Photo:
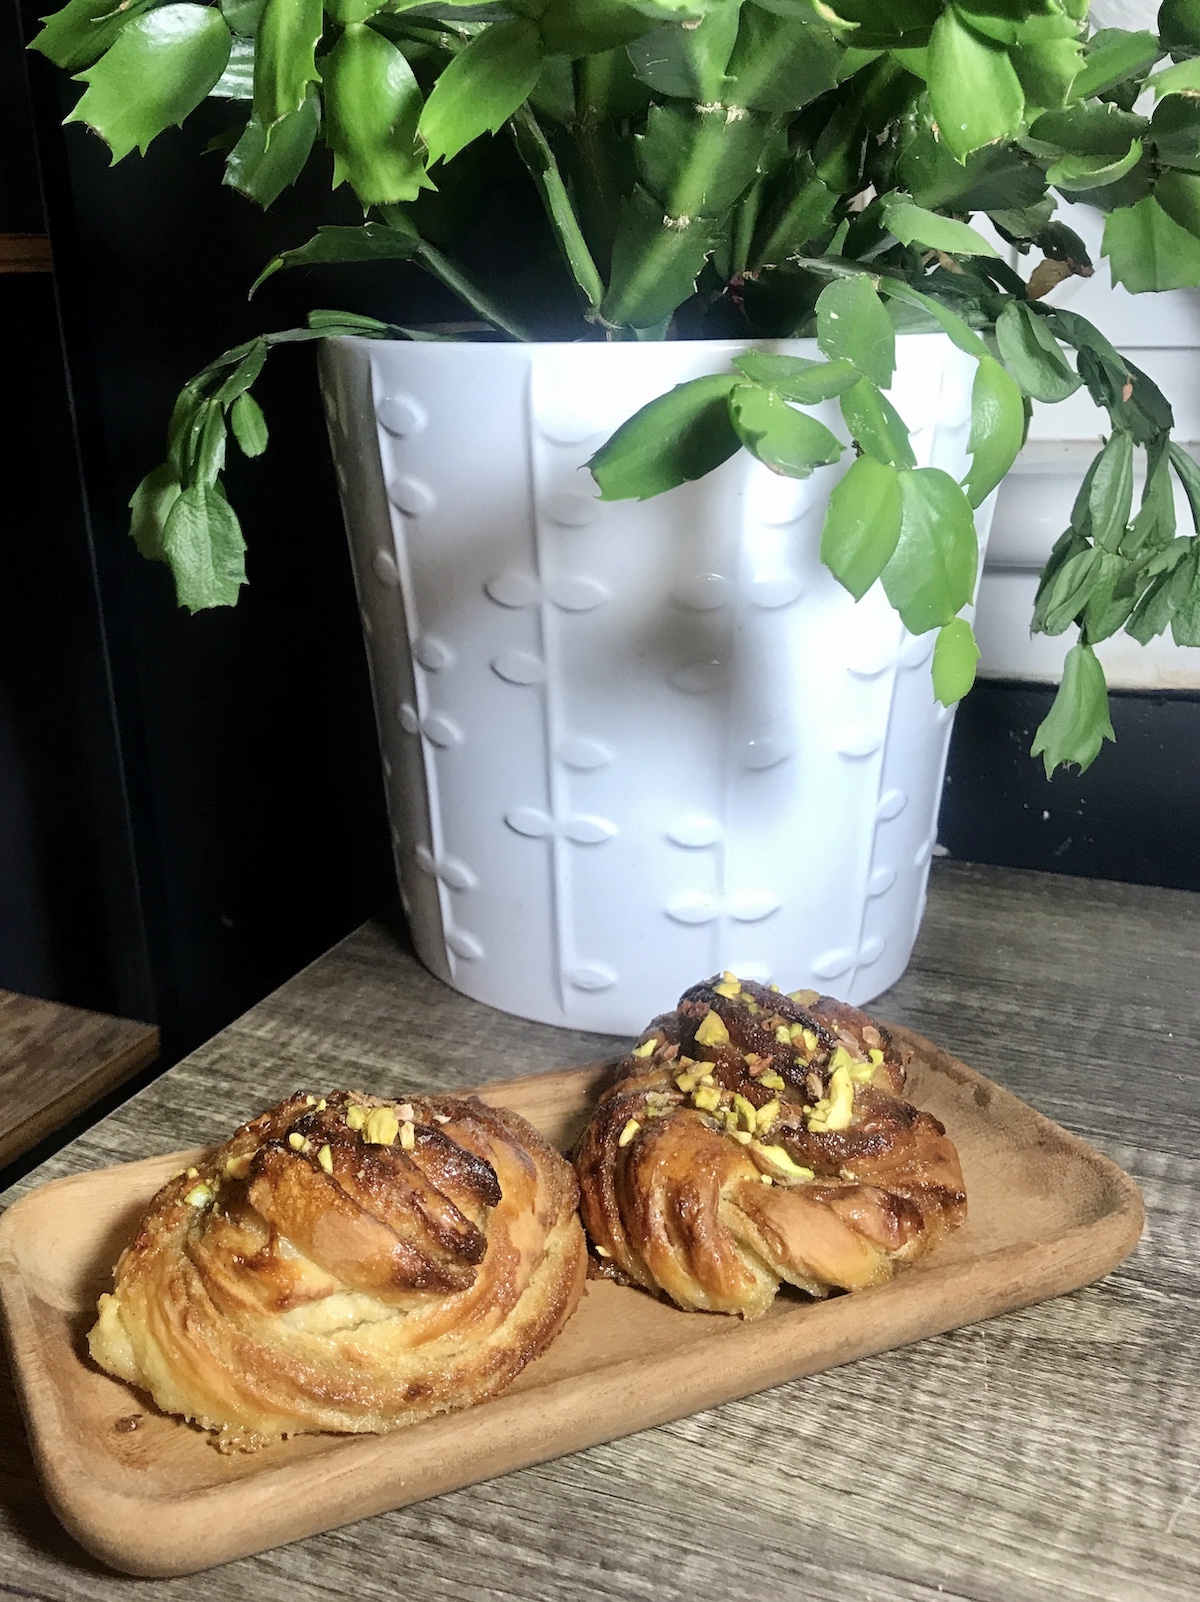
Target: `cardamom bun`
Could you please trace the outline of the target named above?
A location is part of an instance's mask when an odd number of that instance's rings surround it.
[[[434,1095],[402,1103],[338,1091],[321,1099],[299,1093],[238,1129],[231,1139],[161,1188],[116,1269],[114,1290],[101,1298],[89,1350],[101,1368],[149,1392],[159,1407],[216,1432],[223,1447],[252,1447],[286,1434],[315,1431],[381,1432],[494,1396],[551,1343],[579,1301],[587,1271],[572,1169],[522,1117],[471,1098]]]
[[[687,990],[675,1011],[657,1018],[622,1063],[579,1140],[575,1156],[583,1220],[598,1256],[592,1270],[661,1294],[684,1308],[759,1317],[785,1281],[815,1297],[880,1283],[927,1251],[966,1217],[966,1199],[958,1155],[939,1120],[903,1099],[906,1061],[888,1031],[854,1008],[811,991],[786,994],[725,974]]]

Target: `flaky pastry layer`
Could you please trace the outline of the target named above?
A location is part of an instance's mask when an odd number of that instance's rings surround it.
[[[221,1444],[249,1447],[285,1434],[313,1431],[381,1432],[495,1395],[553,1340],[582,1295],[587,1260],[572,1169],[522,1117],[471,1098],[440,1096],[394,1102],[340,1091],[321,1099],[300,1093],[237,1130],[231,1140],[161,1188],[115,1271],[114,1292],[101,1298],[89,1345],[93,1358],[111,1374],[149,1391],[158,1406],[219,1433]]]
[[[880,1283],[928,1250],[966,1217],[966,1199],[958,1155],[939,1120],[904,1100],[905,1062],[889,1032],[852,1007],[812,992],[782,993],[726,974],[687,990],[677,1010],[657,1018],[619,1067],[580,1139],[575,1157],[583,1218],[602,1273],[666,1296],[685,1309],[760,1316],[785,1281],[816,1297]]]

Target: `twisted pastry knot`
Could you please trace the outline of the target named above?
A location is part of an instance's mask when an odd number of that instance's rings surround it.
[[[114,1292],[102,1297],[88,1345],[102,1368],[149,1391],[159,1406],[221,1433],[219,1445],[243,1447],[304,1431],[380,1432],[495,1395],[552,1341],[580,1299],[586,1272],[586,1248],[576,1212],[577,1188],[570,1166],[519,1116],[472,1099],[433,1096],[402,1104],[338,1091],[324,1099],[298,1094],[240,1128],[227,1143],[158,1191],[133,1243],[117,1263]]]
[[[958,1156],[940,1121],[902,1099],[906,1064],[890,1034],[855,1009],[809,990],[783,994],[726,974],[686,991],[677,1011],[658,1017],[626,1058],[581,1137],[576,1156],[583,1219],[605,1274],[664,1294],[683,1308],[760,1316],[784,1280],[817,1297],[883,1282],[965,1219],[966,1201]]]

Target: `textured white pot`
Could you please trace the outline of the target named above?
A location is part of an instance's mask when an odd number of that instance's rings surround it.
[[[402,896],[422,962],[464,994],[533,1020],[631,1034],[693,982],[719,969],[866,1001],[895,981],[908,961],[922,911],[952,715],[933,700],[929,669],[933,636],[909,636],[876,586],[857,606],[819,563],[819,530],[837,468],[800,482],[777,477],[741,453],[707,479],[645,503],[600,503],[584,461],[642,403],[693,376],[726,371],[738,342],[555,345],[394,343],[344,338],[325,345],[322,380],[369,650]],[[974,362],[936,335],[903,337],[892,399],[911,429],[918,463],[964,472]],[[771,348],[813,357],[815,343],[789,340]],[[840,430],[834,402],[819,411]]]

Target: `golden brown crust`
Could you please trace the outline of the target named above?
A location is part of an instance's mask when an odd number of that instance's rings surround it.
[[[493,1396],[552,1341],[580,1299],[587,1264],[571,1167],[520,1116],[467,1097],[425,1097],[401,1103],[338,1091],[321,1100],[300,1093],[245,1125],[195,1167],[163,1186],[117,1267],[113,1294],[103,1297],[88,1345],[100,1366],[149,1391],[163,1411],[180,1413],[239,1446],[304,1431],[378,1432]]]
[[[685,991],[677,1009],[656,1019],[617,1070],[581,1137],[575,1156],[584,1222],[599,1259],[596,1270],[669,1297],[683,1308],[757,1316],[766,1310],[784,1280],[816,1296],[877,1283],[928,1250],[966,1217],[966,1200],[957,1153],[938,1120],[903,1099],[906,1060],[887,1030],[853,1007],[813,992],[780,993],[726,974]]]

